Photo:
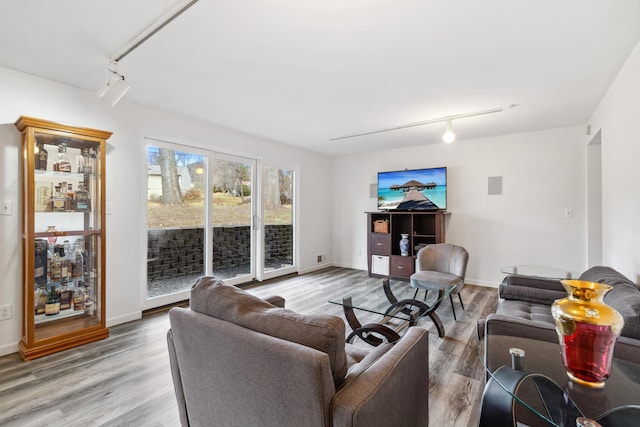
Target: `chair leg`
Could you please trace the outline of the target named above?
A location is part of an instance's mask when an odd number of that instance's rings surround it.
[[[416,299],[419,289],[420,288],[416,288],[416,290],[413,297],[414,301]]]
[[[453,301],[452,294],[449,294],[451,306],[452,308],[454,319],[456,322],[457,320],[454,304]],[[465,310],[463,302],[460,293],[458,293],[458,296],[462,309]]]
[[[423,296],[423,301],[427,302],[426,301],[428,292],[428,289],[425,289],[424,298]]]
[[[451,294],[449,294],[451,306],[453,312],[454,320],[457,321],[457,319],[455,309],[453,302],[453,299]]]

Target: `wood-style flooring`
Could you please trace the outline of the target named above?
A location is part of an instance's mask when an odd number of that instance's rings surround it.
[[[0,357],[0,426],[141,426],[180,426],[170,371],[165,337],[169,326],[168,314],[161,311],[146,315],[140,320],[111,328],[108,339],[27,362],[17,354]],[[428,318],[421,319],[419,325],[430,329],[430,426],[476,426],[479,413],[479,404],[484,384],[484,377],[477,349],[476,320],[493,311],[497,300],[496,289],[468,285],[461,291],[466,311],[460,308],[458,300],[454,298],[458,320],[454,322],[449,299],[437,311],[446,329],[446,338],[438,338],[436,329]],[[364,271],[341,268],[329,268],[312,274],[286,277],[248,286],[247,290],[259,296],[280,295],[286,298],[286,307],[299,312],[323,312],[343,316],[342,307],[327,302],[351,294],[355,304],[384,307],[385,301],[381,280],[369,278]],[[392,282],[392,288],[397,296],[413,296],[407,282]],[[366,313],[358,312],[364,323],[368,318]]]

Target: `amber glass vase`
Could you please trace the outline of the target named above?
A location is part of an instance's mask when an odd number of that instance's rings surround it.
[[[570,379],[575,382],[593,388],[602,388],[610,374],[614,345],[624,325],[624,320],[618,312],[603,302],[603,297],[613,287],[603,284],[577,280],[563,280],[561,282],[568,294],[567,298],[556,300],[552,306],[552,314],[554,318],[561,347],[563,362]]]

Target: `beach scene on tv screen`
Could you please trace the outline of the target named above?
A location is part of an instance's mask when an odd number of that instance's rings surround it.
[[[378,208],[384,210],[425,210],[446,209],[446,168],[434,168],[428,169],[382,172],[378,174]]]

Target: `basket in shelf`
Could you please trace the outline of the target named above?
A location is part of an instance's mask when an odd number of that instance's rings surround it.
[[[377,220],[373,222],[374,228],[374,232],[379,233],[389,233],[389,222],[384,220]]]

